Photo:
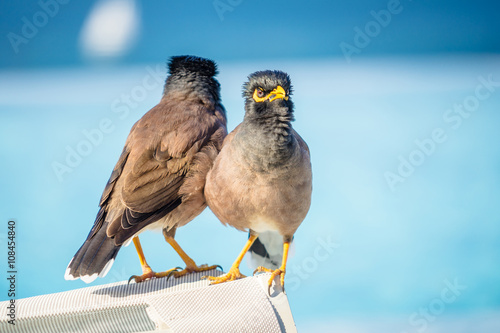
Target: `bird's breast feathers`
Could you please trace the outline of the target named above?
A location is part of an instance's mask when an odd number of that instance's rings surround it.
[[[310,196],[311,188],[307,173],[305,179],[295,175],[283,173],[281,177],[272,176],[250,170],[245,165],[234,159],[235,155],[230,154],[227,158],[222,155],[210,173],[205,193],[210,206],[220,220],[242,230],[248,228],[257,231],[279,231],[283,234],[289,230],[297,228],[305,217],[310,205]],[[225,155],[231,147],[227,147],[220,152]]]

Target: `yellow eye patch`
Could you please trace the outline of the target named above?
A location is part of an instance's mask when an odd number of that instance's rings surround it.
[[[287,96],[285,91],[281,86],[277,86],[276,88],[272,90],[269,94],[265,95],[264,94],[264,90],[261,88],[256,88],[253,94],[253,99],[257,102],[263,102],[268,99],[271,102],[276,99],[283,99],[288,100],[289,97]]]
[[[264,91],[260,88],[256,88],[253,95],[253,99],[257,102],[261,102],[265,101],[268,97],[270,95],[265,95]],[[258,96],[261,95],[261,97]]]

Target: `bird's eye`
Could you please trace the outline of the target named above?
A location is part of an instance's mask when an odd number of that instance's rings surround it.
[[[259,89],[256,89],[257,96],[260,98],[264,97],[265,94],[263,90]]]

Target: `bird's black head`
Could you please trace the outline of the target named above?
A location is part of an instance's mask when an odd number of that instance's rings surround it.
[[[168,63],[168,68],[170,74],[166,81],[163,94],[165,96],[171,92],[180,92],[187,96],[193,92],[198,96],[203,96],[214,102],[220,101],[220,83],[214,78],[218,73],[216,63],[211,60],[195,56],[186,55],[184,56],[173,56]]]
[[[212,77],[218,74],[217,67],[215,63],[211,60],[194,56],[186,55],[184,56],[173,56],[170,60],[168,64],[169,72],[172,75],[181,74],[196,73],[203,76]]]
[[[290,98],[292,91],[291,81],[289,75],[281,71],[274,71],[268,70],[266,71],[259,71],[249,75],[248,80],[243,86],[243,96],[245,99],[245,118],[253,119],[260,118],[264,119],[277,117],[284,121],[293,121],[293,104]]]

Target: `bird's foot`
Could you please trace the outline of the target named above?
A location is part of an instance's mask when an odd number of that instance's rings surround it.
[[[133,280],[137,283],[138,283],[154,278],[161,278],[167,276],[173,272],[182,269],[181,267],[176,267],[169,270],[163,272],[159,272],[159,273],[155,272],[150,269],[143,271],[143,274],[138,276],[134,275],[129,278],[128,283],[129,283]]]
[[[217,284],[229,281],[234,281],[234,280],[246,277],[245,275],[241,274],[241,273],[238,267],[233,266],[227,273],[223,275],[218,277],[208,276],[203,276],[202,279],[207,279],[211,281],[211,284]]]
[[[284,283],[285,269],[280,268],[275,270],[269,269],[262,266],[259,266],[253,273],[254,275],[259,272],[267,272],[271,273],[271,276],[268,282],[268,292],[270,296],[271,294],[271,288],[273,281],[274,280],[276,276],[280,276],[280,282],[283,290],[284,292]]]
[[[168,275],[168,279],[171,277],[178,278],[183,276],[189,273],[196,272],[202,272],[212,270],[218,268],[222,269],[223,270],[221,266],[219,265],[215,265],[209,266],[206,264],[204,264],[199,266],[195,265],[194,266],[190,265],[183,269],[179,271],[177,270],[171,271]]]

